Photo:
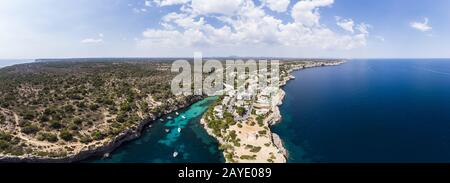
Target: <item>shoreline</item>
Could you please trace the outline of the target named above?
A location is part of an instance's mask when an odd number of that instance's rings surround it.
[[[301,67],[295,67],[289,70],[288,71],[287,76],[283,78],[283,80],[280,85],[280,90],[282,91],[283,95],[280,99],[279,104],[278,106],[280,106],[281,106],[285,96],[286,95],[284,89],[283,91],[283,87],[291,80],[294,80],[295,78],[292,74],[294,73],[293,72],[311,68],[324,67],[337,66],[345,63],[347,62],[343,60],[341,61],[330,63],[318,63],[316,64],[308,65]],[[271,127],[281,122],[282,116],[279,107],[277,109],[279,116],[279,120],[275,121],[275,123],[271,124],[269,127],[272,134],[274,143],[280,151],[282,151],[284,156],[286,157],[286,163],[289,157],[289,152],[285,147],[284,143],[280,136],[272,131]]]
[[[109,142],[105,145],[97,146],[93,148],[89,148],[86,150],[82,150],[75,154],[64,157],[43,157],[31,155],[27,155],[17,156],[6,155],[0,156],[0,163],[63,163],[67,163],[78,162],[94,157],[99,156],[103,156],[111,153],[118,148],[124,143],[129,142],[138,138],[141,136],[145,128],[155,122],[158,122],[158,119],[166,115],[186,108],[203,99],[203,96],[194,96],[187,101],[183,104],[166,110],[162,113],[157,115],[150,115],[154,117],[147,118],[140,121],[136,129],[129,129],[121,133],[115,137]]]
[[[135,128],[130,128],[111,139],[110,141],[105,144],[95,146],[80,150],[79,152],[63,157],[44,157],[33,155],[24,155],[20,156],[6,155],[0,155],[0,162],[15,163],[64,163],[79,162],[93,157],[100,156],[111,153],[118,148],[124,143],[134,140],[140,137],[145,127],[157,121],[160,117],[188,107],[205,98],[202,96],[194,96],[181,105],[172,107],[157,115],[152,114],[146,119],[141,120]],[[282,117],[278,106],[282,105],[285,93],[281,88],[290,80],[295,78],[290,74],[294,71],[315,67],[328,66],[335,66],[344,63],[344,61],[338,61],[340,62],[324,64],[320,62],[300,67],[295,67],[289,70],[287,76],[283,78],[280,84],[275,103],[272,108],[274,112],[265,119],[265,123],[267,127],[268,134],[267,135],[270,140],[270,143],[277,149],[272,156],[276,156],[276,163],[287,163],[288,153],[284,146],[282,139],[275,133],[271,131],[270,127],[279,123]],[[200,121],[207,133],[218,141],[220,145],[225,144],[223,140],[216,137],[210,128],[208,128],[204,120],[204,116]],[[226,155],[224,150],[223,151],[224,158]],[[226,162],[229,163],[226,159]]]
[[[275,163],[287,163],[289,152],[285,147],[283,141],[280,136],[272,131],[271,127],[281,122],[282,117],[279,108],[282,104],[286,94],[283,88],[287,83],[287,82],[296,78],[291,74],[295,71],[316,67],[335,66],[345,63],[345,61],[337,61],[330,63],[322,63],[324,62],[311,63],[304,65],[299,64],[288,70],[286,75],[282,79],[277,92],[272,102],[271,109],[274,111],[264,119],[264,128],[268,130],[267,138],[257,138],[252,140],[250,145],[254,146],[256,144],[267,144],[270,140],[270,145],[266,147],[262,146],[263,149],[268,151],[271,157],[267,159],[264,159],[268,157],[265,151],[253,152],[254,159],[242,159],[242,156],[247,149],[246,147],[238,146],[239,147],[234,146],[230,152],[229,148],[223,148],[223,146],[230,146],[230,143],[227,143],[225,139],[214,134],[213,129],[209,128],[205,120],[206,116],[204,115],[200,121],[200,122],[207,132],[210,135],[218,141],[220,146],[219,149],[223,154],[227,163],[268,163],[266,162]],[[232,126],[231,129],[237,131],[238,137],[246,137],[239,134],[246,134],[248,139],[248,132]],[[239,160],[235,162],[234,158],[238,158]],[[275,147],[275,151],[271,146]],[[231,160],[226,156],[231,157]],[[242,138],[238,139],[242,141]]]

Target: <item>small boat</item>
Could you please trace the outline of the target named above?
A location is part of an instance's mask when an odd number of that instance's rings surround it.
[[[103,156],[104,159],[109,158],[110,158],[111,154],[110,156],[110,153],[105,153]]]
[[[177,112],[174,114],[179,115],[179,113]]]
[[[164,121],[161,117],[160,121],[163,122]]]
[[[168,116],[167,119],[169,119],[169,120],[173,118],[170,116]]]
[[[173,156],[174,158],[178,156],[178,152],[175,151],[173,154]]]
[[[182,119],[186,119],[186,118],[183,114],[182,117],[181,115]]]
[[[165,129],[165,132],[169,133],[171,131],[169,129]]]
[[[182,129],[180,128],[178,128],[178,133],[180,133]]]

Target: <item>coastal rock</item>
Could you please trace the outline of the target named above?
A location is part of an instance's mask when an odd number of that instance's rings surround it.
[[[135,129],[129,129],[121,133],[115,137],[108,143],[90,148],[84,149],[76,154],[63,157],[41,157],[32,155],[14,156],[8,155],[4,155],[0,156],[0,162],[17,163],[68,163],[81,161],[94,156],[102,156],[106,154],[109,154],[117,148],[122,144],[129,141],[133,140],[141,136],[144,127],[155,121],[155,118],[151,116],[146,119],[142,120]],[[189,106],[198,101],[204,98],[203,96],[191,96],[186,102],[172,107],[163,113],[166,114],[176,111]],[[158,114],[158,118],[159,117],[164,114]]]
[[[307,68],[341,64],[342,62],[322,63],[324,62],[310,62],[312,63],[295,65],[281,78],[280,87],[272,97],[272,100],[269,105],[272,112],[265,116],[264,123],[260,126],[255,126],[250,123],[240,123],[240,125],[231,125],[228,129],[220,131],[221,135],[216,135],[213,131],[206,123],[206,115],[201,119],[201,123],[209,134],[217,139],[222,150],[227,163],[264,163],[268,162],[275,163],[287,163],[288,152],[283,145],[283,143],[279,136],[271,131],[269,127],[281,121],[282,117],[279,108],[280,105],[282,105],[285,94],[281,87],[285,85],[288,81],[294,79],[294,76],[290,75],[293,71]],[[229,139],[224,137],[229,137],[227,133],[233,131],[234,136],[240,140],[239,144],[231,143]],[[211,116],[208,120],[212,120]]]
[[[287,159],[288,156],[288,152],[285,148],[281,139],[276,133],[272,133],[272,139],[274,144]]]

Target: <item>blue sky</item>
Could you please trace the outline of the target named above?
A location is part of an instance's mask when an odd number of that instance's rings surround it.
[[[15,58],[109,57],[192,57],[194,51],[201,51],[206,56],[255,56],[300,57],[389,58],[435,58],[450,57],[450,10],[450,0],[379,0],[375,1],[361,0],[310,0],[301,2],[294,0],[226,0],[222,1],[206,0],[81,0],[74,1],[64,0],[1,0],[0,5],[0,58],[8,59]]]

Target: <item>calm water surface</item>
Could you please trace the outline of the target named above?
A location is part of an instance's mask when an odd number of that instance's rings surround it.
[[[450,60],[355,60],[339,66],[308,69],[294,73],[297,79],[289,82],[284,88],[287,94],[281,109],[283,121],[272,129],[281,136],[290,154],[289,162],[450,162]]]

